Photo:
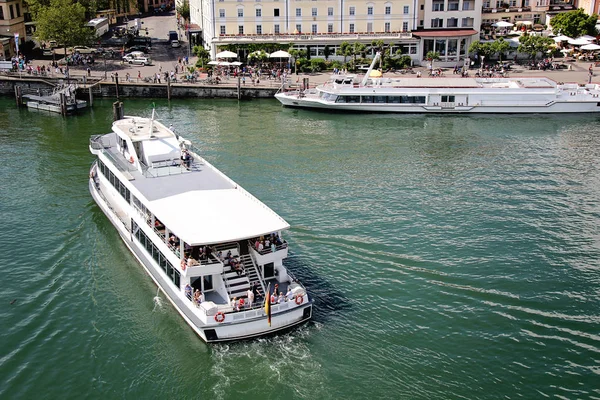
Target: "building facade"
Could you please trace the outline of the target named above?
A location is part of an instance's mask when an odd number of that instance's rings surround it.
[[[421,11],[418,16],[417,30],[412,33],[421,39],[420,48],[420,54],[425,58],[430,51],[438,53],[440,58],[439,63],[446,66],[461,65],[468,56],[468,50],[471,42],[479,40],[479,31],[481,23],[481,14],[482,0],[422,0],[419,7]]]
[[[17,48],[16,41],[20,44],[24,43],[26,35],[24,15],[23,4],[22,0],[0,0],[0,59],[9,60],[17,53],[16,48]]]
[[[190,18],[192,23],[198,25],[202,33],[202,40],[213,56],[218,52],[218,47],[229,44],[268,43],[284,43],[299,49],[305,49],[314,57],[324,57],[326,45],[333,60],[337,58],[336,51],[343,42],[359,42],[367,44],[380,40],[387,44],[394,44],[392,51],[400,49],[416,61],[420,59],[418,52],[418,40],[411,33],[416,27],[416,11],[418,4],[416,0],[324,0],[320,1],[308,0],[190,0]]]

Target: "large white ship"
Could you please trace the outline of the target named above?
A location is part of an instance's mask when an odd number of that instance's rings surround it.
[[[583,113],[600,112],[600,85],[594,84],[558,83],[546,77],[516,77],[504,78],[442,77],[434,78],[402,77],[384,77],[373,68],[380,57],[377,53],[364,77],[335,75],[325,83],[314,88],[295,90],[287,90],[284,86],[275,96],[284,106],[316,109],[359,112],[434,113]]]
[[[312,301],[305,289],[283,265],[288,253],[288,245],[281,233],[290,227],[285,220],[202,158],[194,146],[154,119],[154,111],[152,118],[126,117],[113,123],[111,133],[90,137],[90,150],[97,158],[90,171],[89,189],[95,201],[112,223],[129,249],[188,324],[207,343],[251,338],[283,330],[308,321],[312,313]]]

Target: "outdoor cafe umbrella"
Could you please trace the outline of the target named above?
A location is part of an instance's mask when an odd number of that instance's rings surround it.
[[[290,53],[287,52],[282,50],[279,50],[269,55],[269,58],[289,58],[291,57]]]
[[[590,44],[583,45],[579,48],[583,50],[588,50],[593,51],[600,50],[600,45],[590,43]]]
[[[506,21],[498,21],[491,25],[494,27],[504,28],[508,27],[512,27],[514,24],[511,23]]]
[[[230,51],[223,51],[216,54],[216,58],[236,58],[239,56],[235,53]]]
[[[584,36],[580,36],[577,38],[575,39],[581,39],[589,41],[593,41],[597,39],[596,38],[592,36],[588,35],[582,35]]]
[[[557,42],[567,41],[572,40],[572,38],[564,35],[560,35],[553,38],[554,41]]]
[[[208,62],[208,65],[219,65],[220,62],[218,61],[213,61],[215,60]]]
[[[574,39],[568,40],[568,43],[572,45],[585,45],[590,43],[590,41],[582,38],[576,38],[578,39]]]

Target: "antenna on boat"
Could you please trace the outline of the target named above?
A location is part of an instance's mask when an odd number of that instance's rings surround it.
[[[149,128],[150,128],[149,132],[149,136],[152,136],[153,130],[153,125],[155,118],[155,103],[153,103],[152,115],[150,121]]]
[[[379,53],[378,51],[375,55],[374,59],[373,59],[371,64],[365,74],[361,83],[361,86],[365,86],[367,84],[367,80],[369,79],[371,72],[374,68],[381,55],[380,51]]]

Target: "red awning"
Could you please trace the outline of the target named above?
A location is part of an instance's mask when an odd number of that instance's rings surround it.
[[[478,33],[476,30],[470,29],[468,30],[435,30],[425,31],[413,32],[414,35],[421,37],[461,37],[470,36],[474,35]]]

